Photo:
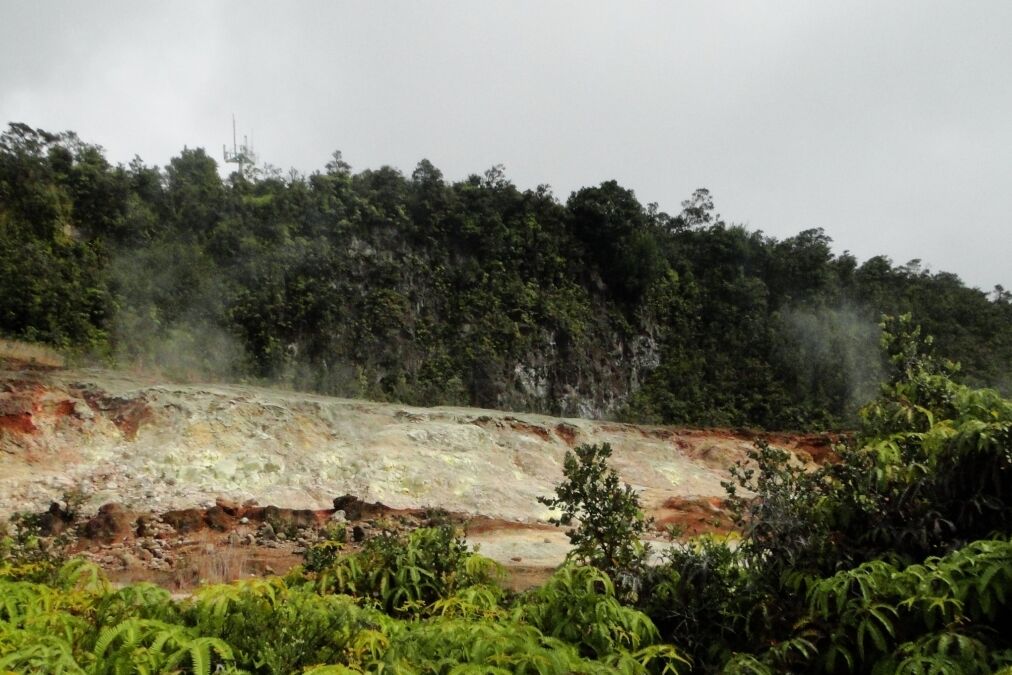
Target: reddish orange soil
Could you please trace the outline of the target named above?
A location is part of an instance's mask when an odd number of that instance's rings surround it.
[[[671,497],[660,508],[654,509],[648,514],[655,519],[655,528],[660,531],[666,531],[673,528],[680,538],[688,538],[702,534],[726,534],[736,529],[726,508],[723,499],[716,497],[690,498]]]
[[[577,434],[577,429],[571,425],[564,423],[559,423],[555,429],[556,433],[565,443],[571,447],[575,445]]]
[[[483,534],[491,532],[506,531],[527,530],[538,529],[552,531],[556,529],[555,526],[547,523],[533,522],[532,523],[512,521],[479,515],[471,517],[459,516],[465,519],[465,529],[468,534],[472,535]]]

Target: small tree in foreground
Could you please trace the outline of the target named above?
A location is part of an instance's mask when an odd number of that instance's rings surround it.
[[[646,518],[641,508],[638,496],[631,486],[621,482],[619,476],[606,462],[613,451],[608,443],[600,445],[585,444],[566,454],[563,467],[564,480],[555,487],[556,497],[538,497],[539,502],[562,512],[559,517],[549,519],[554,525],[571,526],[575,520],[580,523],[566,533],[574,548],[569,557],[593,566],[605,572],[626,592],[635,591],[635,586],[649,549],[641,540],[653,520]]]

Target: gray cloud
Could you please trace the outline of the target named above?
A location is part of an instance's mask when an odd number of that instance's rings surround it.
[[[425,156],[455,179],[500,162],[522,188],[549,182],[563,199],[571,189],[613,178],[672,212],[695,187],[709,186],[724,217],[782,237],[819,225],[860,259],[883,252],[900,262],[919,257],[933,269],[954,271],[976,286],[1012,285],[1006,261],[1012,249],[1012,77],[1012,2],[640,3],[542,2],[291,2],[91,3],[4,0],[0,30],[0,122],[17,120],[52,130],[71,129],[106,148],[111,159],[126,162],[135,154],[162,165],[185,144],[217,152],[230,135],[233,110],[267,163],[309,171],[320,168],[336,148],[357,168],[391,164],[407,172]]]

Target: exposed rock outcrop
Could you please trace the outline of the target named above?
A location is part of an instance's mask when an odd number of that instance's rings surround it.
[[[250,500],[279,505],[269,518],[301,528],[333,506],[334,495],[344,495],[338,507],[351,520],[393,509],[440,507],[452,511],[527,521],[544,521],[550,514],[536,497],[550,493],[560,478],[564,454],[583,442],[609,442],[614,450],[612,463],[626,481],[639,490],[647,507],[659,506],[670,497],[721,496],[728,466],[744,458],[756,436],[744,431],[649,427],[462,408],[415,408],[239,386],[163,384],[113,372],[22,368],[4,370],[0,363],[0,417],[7,421],[0,431],[0,517],[21,510],[42,511],[72,489],[87,496],[87,509],[115,501],[131,512],[162,512],[178,531],[225,527],[230,518],[245,517],[261,523],[265,517]],[[832,437],[780,437],[770,439],[804,459],[831,460]],[[51,514],[52,527],[59,527],[57,514]]]

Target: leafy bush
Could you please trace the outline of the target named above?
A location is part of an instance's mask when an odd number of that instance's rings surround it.
[[[742,553],[723,542],[702,538],[683,546],[674,546],[665,551],[663,563],[650,568],[644,576],[644,589],[638,607],[653,620],[662,636],[674,643],[692,662],[698,672],[711,672],[725,662],[733,651],[751,649],[756,643],[756,636],[767,634],[771,620],[770,612],[772,596],[759,585],[744,563]]]
[[[784,451],[771,446],[761,438],[747,454],[747,462],[739,462],[729,470],[733,480],[723,483],[727,496],[727,504],[735,523],[741,530],[740,555],[749,561],[755,573],[774,583],[787,570],[817,568],[834,557],[829,550],[829,531],[827,523],[820,515],[832,486],[827,471],[809,471]]]
[[[0,578],[46,581],[51,578],[67,559],[65,552],[66,544],[65,536],[44,536],[40,514],[26,513],[15,513],[7,523],[0,523]]]
[[[421,528],[405,536],[387,533],[367,540],[361,552],[338,559],[332,566],[320,572],[314,586],[322,593],[346,593],[370,600],[385,611],[394,615],[417,613],[462,588],[494,582],[503,574],[497,563],[468,551],[466,543],[455,528],[447,525],[435,528]]]
[[[951,367],[932,358],[930,345],[907,317],[885,320],[883,345],[894,368],[878,399],[863,409],[864,428],[853,446],[840,448],[840,461],[810,472],[791,463],[788,455],[760,442],[749,463],[733,470],[735,482],[726,486],[743,535],[738,547],[710,543],[669,552],[667,563],[647,573],[643,607],[670,639],[705,670],[732,673],[825,672],[884,673],[983,673],[1004,667],[1012,654],[1012,642],[1001,628],[1011,622],[1012,549],[1008,539],[1012,531],[1012,403],[991,390],[974,390],[951,382]]]
[[[350,597],[329,595],[321,596],[304,589],[290,587],[280,580],[256,581],[209,587],[201,590],[187,610],[187,619],[201,634],[212,635],[231,645],[239,663],[270,673],[290,673],[313,664],[338,662],[342,660],[355,635],[361,631],[375,626],[380,619],[376,614],[358,607]]]
[[[657,631],[645,616],[616,602],[608,577],[593,568],[567,569],[537,593],[511,599],[498,585],[472,583],[487,578],[488,565],[472,554],[458,561],[455,591],[400,620],[381,611],[375,597],[319,594],[313,578],[294,571],[288,581],[277,578],[203,587],[190,599],[175,602],[166,592],[144,584],[113,590],[96,567],[78,562],[67,563],[47,584],[0,579],[0,671],[96,675],[110,673],[263,673],[267,674],[385,672],[453,673],[524,672],[553,673],[674,673],[684,662],[672,647],[657,643]],[[426,532],[413,547],[434,551],[447,545],[444,533]]]
[[[987,672],[1010,663],[1012,642],[1000,628],[1012,622],[1012,543],[1003,540],[977,541],[940,558],[936,557],[902,568],[883,561],[871,561],[824,579],[795,579],[793,583],[807,589],[808,610],[804,632],[814,647],[809,660],[831,671],[844,664],[850,671],[899,672],[921,672],[927,670],[962,673]]]
[[[538,501],[550,507],[561,511],[561,515],[550,519],[554,525],[571,526],[577,520],[576,526],[566,532],[573,547],[569,558],[596,567],[610,576],[625,594],[635,593],[649,550],[641,539],[647,532],[651,524],[642,511],[637,494],[629,484],[622,484],[617,473],[606,464],[613,451],[608,443],[600,445],[583,444],[572,452],[566,451],[563,467],[563,481],[556,485],[556,497],[539,497]]]
[[[318,572],[334,564],[345,545],[347,536],[347,529],[344,525],[332,524],[322,531],[322,540],[312,544],[306,550],[304,554],[304,568],[310,572]]]
[[[545,634],[579,646],[581,652],[586,656],[603,659],[625,652],[634,652],[659,642],[659,635],[652,621],[644,614],[619,602],[612,581],[604,572],[588,566],[568,565],[558,570],[545,585],[530,594],[523,608],[523,618]]]

